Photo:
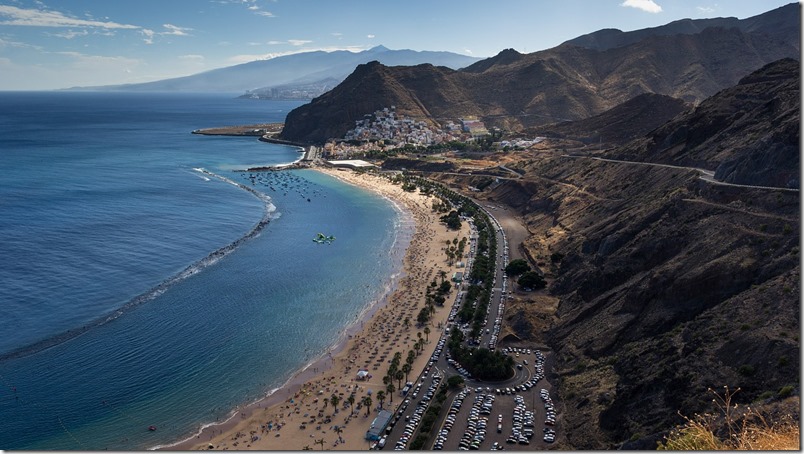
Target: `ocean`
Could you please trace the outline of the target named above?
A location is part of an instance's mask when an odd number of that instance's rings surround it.
[[[0,449],[73,450],[143,450],[194,436],[202,425],[225,420],[238,408],[276,390],[298,371],[327,352],[370,306],[387,294],[401,268],[401,252],[410,240],[413,224],[391,201],[311,170],[293,170],[255,174],[237,171],[251,166],[287,164],[300,158],[299,148],[260,142],[253,137],[216,137],[190,134],[196,128],[276,122],[301,103],[235,99],[228,95],[41,92],[0,92],[0,253]],[[336,237],[329,245],[311,241],[319,233]]]

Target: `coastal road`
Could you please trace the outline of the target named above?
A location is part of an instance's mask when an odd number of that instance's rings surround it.
[[[481,445],[480,450],[490,450],[493,441],[505,445],[506,449],[523,450],[533,449],[534,445],[546,447],[541,430],[546,415],[538,393],[541,388],[551,389],[549,384],[544,379],[530,389],[519,393],[525,400],[527,408],[534,411],[537,429],[531,445],[504,444],[511,432],[511,424],[515,399],[514,395],[496,395],[497,389],[517,386],[531,379],[534,374],[535,355],[523,355],[514,359],[518,365],[512,378],[501,382],[486,382],[470,379],[466,379],[466,387],[472,390],[464,402],[455,424],[442,449],[447,450],[457,450],[460,439],[464,434],[469,411],[479,388],[483,394],[495,394],[495,399],[487,430],[488,436]],[[504,310],[505,297],[510,293],[511,285],[502,268],[511,260],[507,231],[515,235],[518,246],[530,234],[517,216],[509,210],[485,202],[475,201],[490,217],[494,226],[496,247],[494,287],[488,310],[486,326],[481,335],[480,347],[496,346],[496,336],[499,332]],[[420,377],[411,378],[414,388],[404,397],[398,395],[394,398],[407,402],[396,409],[387,438],[384,450],[392,450],[405,431],[417,408],[421,404],[427,390],[433,383],[433,377],[437,374],[445,379],[459,373],[447,360],[445,347],[439,356],[431,358],[432,364]],[[438,419],[433,428],[426,449],[431,449],[436,435],[441,429],[450,406],[458,392],[451,392],[444,403]],[[464,284],[457,288],[453,309],[460,307]],[[502,413],[504,422],[502,433],[497,433],[497,418]],[[405,446],[405,450],[419,433],[418,424]],[[471,254],[476,248],[469,247],[470,254],[467,258],[467,271],[474,258]],[[440,339],[446,339],[449,330],[445,329],[440,332]],[[514,257],[521,258],[521,254],[517,247]],[[532,348],[523,342],[522,348]],[[413,391],[421,384],[418,392]],[[529,364],[524,364],[525,359],[529,360]]]
[[[720,181],[714,178],[715,172],[701,168],[680,166],[666,164],[645,162],[620,160],[590,156],[576,155],[562,155],[562,157],[577,159],[590,159],[607,162],[635,165],[639,165],[677,169],[694,171],[699,173],[699,178],[711,184],[766,190],[793,192],[801,192],[796,188],[789,188],[762,186],[731,183]]]

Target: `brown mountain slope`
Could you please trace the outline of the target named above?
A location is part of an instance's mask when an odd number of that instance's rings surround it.
[[[622,145],[655,129],[691,107],[688,103],[670,96],[653,94],[642,94],[600,114],[585,119],[572,122],[565,122],[532,128],[532,134],[549,137],[577,140],[584,143],[602,146]]]
[[[548,292],[559,299],[554,321],[543,340],[555,351],[556,366],[550,379],[557,389],[561,433],[566,435],[567,446],[578,449],[651,448],[674,425],[684,423],[678,412],[691,417],[697,412],[714,411],[707,388],[742,388],[733,401],[743,406],[783,396],[785,386],[798,393],[800,373],[800,197],[798,192],[720,185],[700,179],[697,171],[634,163],[602,161],[587,157],[565,157],[559,150],[515,153],[519,160],[505,165],[524,174],[523,180],[504,180],[479,195],[497,203],[507,203],[521,213],[532,236],[523,243],[529,255],[547,263],[552,253],[564,254],[561,262],[547,273],[552,281]],[[744,78],[743,84],[764,80],[766,90],[776,95],[766,103],[782,103],[790,64],[784,61]],[[734,158],[733,153],[752,142],[746,135],[738,143],[726,134],[717,134],[707,145],[716,149],[726,140],[729,145],[720,157],[722,163]],[[701,110],[698,117],[680,116],[694,123],[673,122],[676,135],[701,123],[716,122],[717,110]],[[774,137],[791,132],[790,141],[799,142],[800,130],[787,131],[786,122],[765,122],[766,133]],[[750,112],[755,102],[751,97],[729,97],[732,108]],[[798,123],[801,111],[795,109],[788,121]]]
[[[716,171],[715,177],[719,180],[734,183],[797,188],[800,180],[799,168],[800,90],[800,62],[790,59],[784,59],[768,65],[741,80],[738,85],[724,90],[701,103],[697,108],[668,122],[650,136],[617,150],[616,158],[700,167]]]
[[[635,43],[604,50],[596,50],[565,44],[549,50],[524,55],[511,50],[457,71],[425,65],[413,67],[387,67],[377,64],[362,65],[338,88],[289,113],[281,137],[288,140],[318,142],[342,136],[357,120],[379,108],[395,105],[398,112],[408,112],[412,117],[434,121],[470,116],[480,117],[489,125],[514,130],[536,125],[588,118],[644,93],[664,94],[691,102],[697,102],[737,82],[740,78],[770,62],[786,57],[798,58],[799,50],[790,41],[798,41],[799,9],[793,4],[786,20],[795,26],[794,36],[784,40],[759,32],[744,31],[737,28],[708,28],[699,33],[648,37]]]

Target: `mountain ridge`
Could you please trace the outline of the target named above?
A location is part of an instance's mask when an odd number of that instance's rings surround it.
[[[337,87],[290,113],[281,135],[285,139],[306,142],[323,142],[330,138],[340,138],[362,115],[373,112],[358,110],[358,104],[373,109],[394,105],[416,119],[436,122],[440,119],[473,116],[484,120],[487,125],[513,131],[560,121],[577,120],[593,116],[644,93],[662,94],[696,103],[733,84],[752,71],[781,58],[799,58],[800,31],[785,25],[800,23],[800,6],[792,4],[778,10],[739,21],[744,27],[709,27],[697,34],[651,35],[627,45],[600,50],[565,44],[546,50],[524,55],[510,48],[461,70],[448,72],[427,67],[370,67],[378,74],[370,74],[366,70],[356,71],[343,81],[349,88]],[[764,30],[771,23],[787,33],[784,40],[750,28]],[[306,123],[306,119],[315,119],[315,123]]]
[[[74,87],[69,90],[149,91],[210,92],[227,92],[238,93],[287,85],[315,84],[328,79],[343,80],[358,64],[374,60],[386,61],[390,64],[415,64],[429,62],[460,68],[480,59],[450,52],[434,51],[392,50],[380,45],[361,52],[354,52],[343,50],[329,52],[323,51],[303,52],[214,69],[191,75],[143,83],[86,87]]]

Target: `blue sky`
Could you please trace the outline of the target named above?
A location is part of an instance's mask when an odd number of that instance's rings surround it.
[[[254,60],[312,50],[364,50],[381,44],[391,49],[448,51],[487,58],[509,47],[525,53],[547,49],[580,35],[604,28],[616,28],[627,31],[661,25],[683,18],[736,17],[747,18],[792,2],[788,0],[571,0],[501,0],[495,1],[461,0],[131,0],[0,0],[0,90],[32,90],[142,82],[182,76]]]

